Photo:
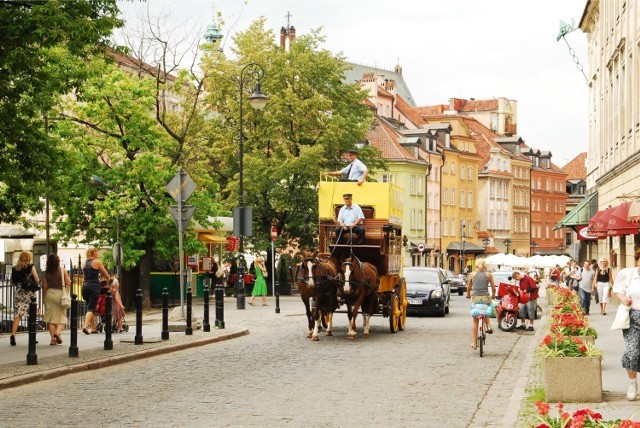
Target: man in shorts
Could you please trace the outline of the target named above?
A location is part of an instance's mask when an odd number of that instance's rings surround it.
[[[534,279],[527,275],[519,271],[514,271],[512,274],[513,279],[519,282],[519,284],[521,295],[528,294],[530,300],[526,303],[520,303],[519,308],[519,314],[521,322],[520,326],[516,327],[517,329],[529,331],[534,331],[534,327],[533,327],[536,316],[537,301],[538,295],[538,287]],[[530,321],[528,326],[526,326],[526,320]]]

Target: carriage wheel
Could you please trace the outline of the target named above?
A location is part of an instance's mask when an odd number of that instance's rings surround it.
[[[400,303],[400,312],[401,312],[399,320],[399,330],[404,330],[406,323],[407,311],[408,301],[406,295],[406,283],[403,277],[400,280],[400,293],[399,297]]]
[[[389,303],[389,317],[390,333],[396,333],[399,328],[399,320],[401,316],[400,309],[400,305],[399,300],[398,293],[394,291],[391,295],[391,299]]]

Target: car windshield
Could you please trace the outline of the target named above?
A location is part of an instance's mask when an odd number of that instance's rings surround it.
[[[439,279],[437,271],[429,270],[405,270],[404,275],[407,282],[414,283],[430,283],[435,284],[439,283]]]

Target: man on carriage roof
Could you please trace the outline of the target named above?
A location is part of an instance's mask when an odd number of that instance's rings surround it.
[[[358,159],[358,152],[355,150],[349,150],[347,153],[351,163],[343,169],[325,173],[331,176],[347,176],[340,180],[343,181],[357,182],[359,186],[365,181],[368,175],[368,169],[364,163]]]
[[[350,241],[353,241],[353,235],[357,235],[357,240],[355,243],[359,245],[363,243],[364,239],[364,229],[363,224],[365,217],[363,212],[360,206],[352,202],[352,194],[346,192],[343,196],[345,205],[340,209],[337,220],[337,225],[334,230],[334,235],[336,238],[336,244],[346,240],[346,235],[351,229],[351,237]]]

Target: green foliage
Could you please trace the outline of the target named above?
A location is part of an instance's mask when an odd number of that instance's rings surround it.
[[[176,256],[178,239],[176,226],[168,211],[169,205],[177,204],[164,190],[178,169],[173,159],[181,159],[182,149],[192,144],[190,138],[198,139],[200,129],[194,127],[180,145],[156,119],[156,82],[146,77],[139,78],[100,58],[94,58],[91,69],[96,72],[79,88],[76,98],[69,97],[60,107],[60,120],[53,131],[61,140],[67,155],[64,165],[57,172],[54,218],[63,241],[81,235],[86,242],[114,243],[117,221],[125,255],[124,265],[127,269],[139,263],[142,257],[153,251],[159,258],[172,258]],[[211,196],[217,189],[196,161],[184,166],[198,187],[187,203],[197,205],[194,217],[200,224],[209,225],[208,217],[218,214]],[[186,253],[200,253],[205,248],[193,233],[186,233],[184,247]],[[91,176],[98,176],[103,184],[96,185]],[[179,121],[179,115],[175,114],[168,120]]]
[[[89,53],[104,46],[113,28],[121,26],[122,22],[117,17],[118,9],[116,0],[80,0],[72,1],[50,0],[28,1],[0,1],[0,100],[0,189],[0,221],[15,222],[24,211],[35,211],[43,208],[39,198],[43,196],[56,177],[53,170],[47,165],[63,163],[64,154],[54,139],[47,133],[48,113],[60,96],[71,92],[86,76],[86,58]]]
[[[315,188],[321,172],[341,168],[340,157],[343,152],[364,140],[366,132],[373,119],[373,115],[364,102],[366,95],[357,84],[344,84],[342,78],[346,65],[343,58],[321,48],[323,38],[316,32],[298,36],[288,52],[276,45],[274,32],[264,29],[264,19],[252,24],[246,31],[236,35],[234,53],[238,58],[237,63],[226,61],[213,64],[219,57],[217,52],[203,58],[203,62],[209,70],[207,104],[219,114],[217,123],[219,130],[211,135],[212,141],[211,157],[216,169],[216,180],[220,186],[223,205],[229,210],[238,204],[239,162],[239,101],[241,68],[248,64],[257,63],[263,67],[262,90],[270,98],[264,110],[254,111],[246,100],[255,82],[253,74],[247,71],[243,76],[244,99],[243,103],[244,167],[244,204],[253,207],[254,223],[254,236],[249,239],[257,250],[265,250],[269,244],[269,233],[272,225],[276,225],[279,235],[277,243],[281,249],[299,242],[304,246],[314,246],[311,238],[316,230],[312,222],[309,236],[303,237],[304,217],[317,218],[317,195]],[[376,165],[380,154],[372,148],[366,148],[361,157],[371,167]]]
[[[293,279],[289,267],[292,263],[291,258],[288,254],[282,254],[279,259],[277,266],[277,273],[276,277],[281,285],[291,283]]]

